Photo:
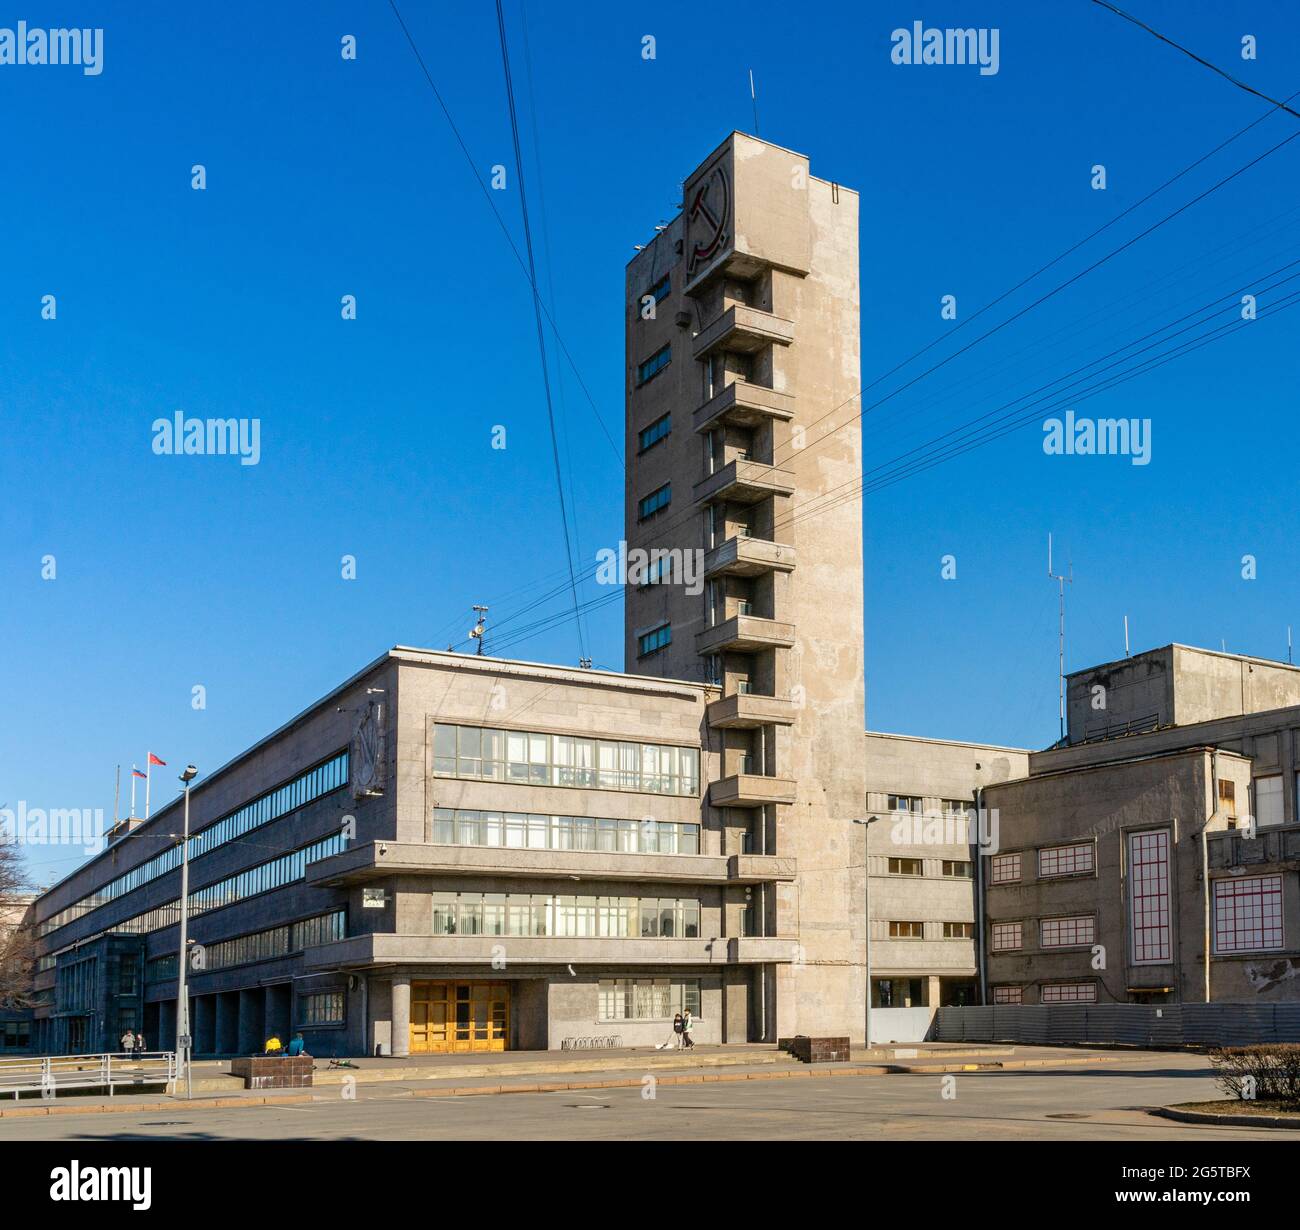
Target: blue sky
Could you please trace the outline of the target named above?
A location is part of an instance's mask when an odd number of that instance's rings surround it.
[[[0,168],[0,413],[3,429],[0,805],[112,808],[113,771],[155,750],[172,763],[220,764],[392,645],[462,642],[477,600],[499,621],[563,578],[564,559],[528,287],[386,2],[230,4],[177,15],[174,5],[42,4],[0,12],[0,24],[104,26],[104,70],[0,65],[7,152]],[[747,71],[756,72],[761,136],[810,154],[813,172],[862,192],[862,371],[867,384],[955,326],[939,319],[940,296],[956,295],[960,321],[1268,110],[1268,106],[1086,0],[1043,3],[805,4],[699,5],[506,3],[544,293],[583,381],[614,438],[621,441],[623,265],[675,204],[678,182],[731,129],[753,130]],[[1044,456],[1040,423],[871,494],[865,504],[868,720],[872,728],[1040,747],[1056,738],[1056,593],[1044,572],[1047,531],[1072,563],[1067,668],[1120,656],[1127,612],[1135,651],[1176,640],[1279,658],[1300,611],[1291,445],[1300,310],[1252,326],[1078,406],[1078,413],[1151,419],[1153,459]],[[1297,140],[1011,326],[863,417],[866,465],[872,467],[1300,256]],[[512,159],[493,6],[398,3],[482,175]],[[1300,15],[1265,1],[1210,6],[1131,0],[1136,14],[1275,98],[1299,88]],[[868,395],[868,404],[1296,131],[1299,120],[1277,113],[1140,210]],[[569,365],[552,355],[566,471],[583,559],[621,538],[622,471]],[[180,409],[193,416],[261,419],[261,463],[153,455],[151,423]],[[914,22],[999,28],[1000,72],[890,63],[890,31]],[[578,638],[570,621],[501,651],[540,661],[576,662]],[[585,626],[596,664],[621,667],[621,606],[594,611]],[[33,859],[46,881],[71,871],[76,855],[55,849]],[[492,194],[521,248],[518,197]],[[357,296],[358,319],[340,320],[341,295]],[[357,36],[358,60],[340,58],[342,35]],[[342,555],[357,556],[357,580],[340,579]],[[40,319],[44,294],[57,295],[57,320]],[[207,167],[207,190],[190,189],[193,164]],[[1241,579],[1242,555],[1257,557],[1258,579]],[[957,557],[957,580],[940,579],[943,555]],[[489,447],[496,423],[508,426],[508,448]],[[1258,60],[1239,58],[1246,34],[1258,39]],[[42,556],[57,558],[57,580],[41,579]],[[1106,191],[1089,186],[1096,163],[1107,167]],[[656,36],[656,59],[641,58],[642,35]],[[194,685],[207,688],[207,709],[190,708]],[[564,592],[516,627],[567,602]]]

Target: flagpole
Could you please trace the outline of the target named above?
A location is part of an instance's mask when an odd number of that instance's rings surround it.
[[[152,752],[147,752],[146,767],[146,795],[144,819],[148,820],[150,812],[150,790],[151,778],[152,756]]]
[[[134,763],[132,767],[130,817],[135,819],[136,813],[135,809],[136,799],[136,792],[137,770]]]

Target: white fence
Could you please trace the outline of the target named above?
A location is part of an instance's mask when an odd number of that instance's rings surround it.
[[[118,1089],[162,1084],[175,1085],[177,1064],[175,1052],[146,1052],[130,1054],[107,1054],[64,1056],[39,1056],[0,1058],[0,1096],[12,1093],[16,1100],[24,1093],[38,1092],[45,1097],[55,1097],[63,1089],[106,1089],[110,1096]]]

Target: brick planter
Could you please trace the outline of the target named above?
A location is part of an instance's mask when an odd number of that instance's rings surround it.
[[[786,1050],[795,1058],[806,1063],[847,1062],[850,1060],[850,1046],[848,1037],[818,1037],[799,1036],[778,1041],[780,1049]]]
[[[271,1055],[234,1059],[231,1063],[231,1075],[243,1078],[246,1089],[308,1088],[312,1086],[314,1065],[312,1057],[307,1055],[292,1057]]]

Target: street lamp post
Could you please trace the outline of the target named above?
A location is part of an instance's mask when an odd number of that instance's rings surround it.
[[[189,764],[179,778],[184,788],[182,852],[177,1003],[176,1017],[177,1049],[184,1067],[187,1099],[192,1096],[191,1058],[192,1040],[187,981],[187,945],[189,858],[189,816],[190,784],[198,772],[195,766]]]
[[[880,819],[876,815],[863,818],[854,818],[853,823],[864,827],[864,924],[865,946],[865,1046],[869,1050],[871,1045],[870,1032],[872,990],[871,985],[871,925],[870,902],[869,841],[869,827]]]

